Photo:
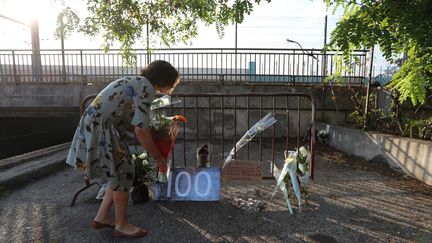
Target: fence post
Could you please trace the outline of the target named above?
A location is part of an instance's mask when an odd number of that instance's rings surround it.
[[[18,82],[19,80],[18,75],[17,77],[17,72],[15,58],[15,52],[16,51],[12,50],[12,54],[13,68],[14,78],[15,82]]]
[[[83,58],[83,52],[84,51],[80,50],[80,56],[81,68],[81,72],[82,82],[86,81],[85,80],[84,73]]]
[[[63,80],[61,81],[66,82],[66,72],[65,57],[65,53],[63,48],[62,51],[62,74]]]
[[[60,41],[61,39],[61,47],[62,65],[62,72],[63,82],[66,82],[66,73],[65,56],[64,39],[64,27],[63,16],[60,20],[60,26],[61,30],[60,35],[61,33]]]
[[[4,80],[3,75],[3,67],[2,69],[3,65],[1,64],[2,62],[2,54],[0,54],[0,82]],[[4,65],[5,67],[7,66],[5,65]],[[6,74],[5,77],[7,77]]]
[[[221,85],[225,84],[224,83],[224,77],[223,68],[224,70],[223,65],[224,67],[223,62],[223,49],[221,49],[221,68],[219,76],[219,80]]]

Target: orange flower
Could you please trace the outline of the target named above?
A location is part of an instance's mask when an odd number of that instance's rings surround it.
[[[173,120],[176,121],[183,121],[181,122],[186,123],[187,120],[186,117],[185,117],[181,115],[177,115],[175,116],[174,116]]]

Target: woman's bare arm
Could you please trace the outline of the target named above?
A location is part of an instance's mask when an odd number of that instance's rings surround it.
[[[137,137],[137,138],[141,144],[147,151],[156,161],[156,166],[161,167],[167,164],[167,161],[156,146],[152,137],[150,129],[146,128],[143,128],[135,126],[134,130]]]

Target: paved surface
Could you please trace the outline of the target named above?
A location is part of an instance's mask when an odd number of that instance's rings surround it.
[[[66,167],[65,162],[66,156],[71,143],[66,143],[54,146],[7,158],[0,160],[0,189],[8,189],[28,183],[29,181],[38,179]]]
[[[310,186],[308,204],[300,213],[294,202],[294,214],[290,216],[280,194],[272,201],[268,199],[273,190],[274,181],[266,181],[258,185],[231,186],[222,184],[221,202],[173,202],[163,203],[151,201],[145,204],[130,205],[129,212],[131,222],[149,229],[149,235],[144,238],[134,240],[116,239],[111,236],[111,230],[93,231],[89,225],[99,206],[99,201],[95,199],[97,188],[93,187],[80,195],[74,207],[68,206],[75,190],[83,185],[82,175],[69,167],[10,191],[0,190],[0,242],[185,242],[432,242],[432,188],[417,181],[399,175],[381,166],[373,165],[357,158],[353,158],[327,147],[320,147],[317,153],[316,176]],[[262,202],[265,206],[264,211],[245,210],[236,203],[240,199],[246,200],[250,198]]]

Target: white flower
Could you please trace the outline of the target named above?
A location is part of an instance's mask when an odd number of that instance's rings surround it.
[[[142,162],[143,165],[145,166],[149,165],[149,164],[148,160],[144,159]]]
[[[135,154],[132,154],[132,160],[136,160],[136,158],[137,158]]]
[[[146,159],[148,156],[146,152],[145,152],[139,155],[140,160],[141,159]]]
[[[303,146],[299,148],[299,151],[300,155],[304,157],[308,155],[309,151],[308,153],[307,149]]]
[[[323,138],[327,138],[329,134],[328,133],[326,130],[320,130],[318,133],[318,137]]]

